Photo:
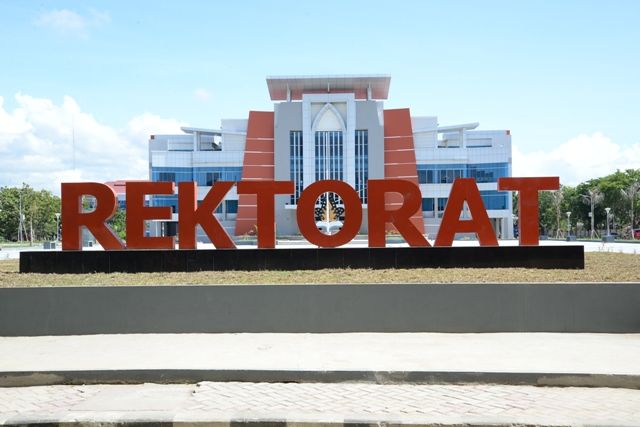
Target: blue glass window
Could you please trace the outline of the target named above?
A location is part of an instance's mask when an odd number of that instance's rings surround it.
[[[328,179],[343,180],[343,135],[342,131],[319,131],[315,133],[315,181]]]
[[[499,177],[508,177],[508,163],[488,163],[484,164],[468,164],[468,177],[473,178],[479,183],[496,182]]]
[[[236,200],[225,200],[225,210],[227,214],[237,214],[238,208],[238,201]]]
[[[424,184],[445,183],[449,184],[458,178],[474,178],[478,183],[497,182],[497,178],[509,176],[509,163],[503,163],[464,164],[441,164],[437,165],[421,164],[417,165],[419,183]]]
[[[438,210],[439,212],[443,212],[445,210],[447,202],[448,202],[448,198],[438,198],[437,201]]]
[[[175,173],[173,172],[159,172],[157,181],[166,182],[175,182]]]
[[[222,172],[207,172],[206,175],[206,183],[205,181],[206,186],[211,186],[216,182],[222,180]]]
[[[171,207],[173,213],[177,213],[178,209],[178,195],[157,195],[152,197],[151,202],[151,206],[159,207],[163,207],[167,206]]]
[[[162,181],[185,182],[196,181],[199,186],[210,186],[217,181],[231,181],[236,182],[241,180],[242,172],[242,167],[238,166],[226,166],[222,167],[196,167],[192,168],[182,167],[153,167],[151,173],[151,181]]]
[[[427,182],[427,171],[425,170],[418,169],[417,174],[418,172],[418,180],[420,184],[426,184]]]
[[[291,197],[291,204],[297,204],[297,202],[303,189],[303,142],[302,131],[290,131],[290,178],[294,183],[294,193]]]
[[[432,198],[423,198],[422,201],[422,208],[423,212],[430,212],[434,211],[434,199]]]
[[[368,130],[356,130],[355,137],[355,189],[359,196],[362,203],[367,204],[367,192],[368,170]]]
[[[242,172],[242,167],[238,166],[223,166],[219,167],[195,167],[191,168],[183,167],[153,167],[151,171],[151,181],[160,181],[187,182],[196,181],[199,186],[210,186],[219,181],[229,181],[236,182],[241,180]],[[177,195],[151,195],[151,206],[170,206],[175,214],[178,210]],[[222,204],[216,209],[215,213],[222,213],[223,209]]]
[[[486,210],[500,210],[507,209],[508,203],[508,192],[498,191],[493,190],[489,191],[480,191],[481,196]]]

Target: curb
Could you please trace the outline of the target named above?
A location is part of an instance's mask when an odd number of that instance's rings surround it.
[[[429,371],[307,371],[285,370],[234,370],[150,369],[148,370],[94,370],[72,371],[28,371],[0,372],[0,387],[15,387],[65,385],[130,384],[152,383],[165,384],[197,383],[203,381],[215,382],[318,383],[337,383],[354,382],[384,384],[489,384],[570,387],[595,387],[640,389],[640,375],[573,373],[483,372]]]
[[[342,422],[338,421],[328,422],[324,421],[314,422],[290,420],[251,419],[196,421],[167,421],[135,420],[101,421],[78,421],[74,420],[57,422],[39,419],[23,419],[0,424],[1,425],[27,427],[68,427],[72,426],[93,427],[212,427],[397,427],[401,426],[416,427],[441,427],[445,426],[458,427],[554,427],[562,426],[566,427],[571,426],[582,427],[582,422],[570,423],[519,423],[515,424],[511,421],[480,420],[476,421],[444,424],[439,422],[429,423],[406,422],[400,421],[352,420]]]

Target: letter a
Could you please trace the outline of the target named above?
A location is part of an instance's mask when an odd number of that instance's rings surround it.
[[[494,230],[490,222],[479,191],[474,178],[459,178],[454,181],[434,246],[451,246],[456,233],[463,232],[472,232],[476,234],[481,246],[497,246],[498,244]],[[468,220],[461,220],[460,215],[466,200],[472,218]]]

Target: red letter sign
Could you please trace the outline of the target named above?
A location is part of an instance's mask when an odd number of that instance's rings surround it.
[[[62,209],[62,250],[82,250],[82,242],[81,227],[85,226],[92,234],[104,249],[123,249],[124,245],[113,231],[104,223],[114,215],[117,207],[115,190],[104,184],[98,183],[63,183],[61,187]],[[96,205],[95,210],[91,212],[82,213],[82,199],[83,195],[94,196]]]
[[[202,201],[201,205],[197,207],[197,186],[195,182],[183,182],[179,183],[179,243],[180,249],[196,249],[196,227],[199,223],[216,248],[232,249],[236,247],[232,240],[215,216],[214,211],[222,201],[227,193],[234,186],[234,182],[217,181]]]
[[[498,244],[495,233],[483,204],[481,196],[474,178],[459,178],[454,181],[434,246],[451,246],[456,233],[461,232],[472,232],[476,234],[481,246],[497,246]],[[463,205],[466,200],[472,218],[469,220],[460,220],[460,215],[463,209]]]
[[[274,209],[275,211],[274,196],[277,194],[292,194],[294,190],[294,181],[240,181],[237,186],[237,190],[238,194],[256,194],[258,238],[258,248],[275,248],[275,228]]]
[[[520,245],[526,245],[537,246],[539,242],[539,217],[538,192],[542,190],[556,190],[560,188],[559,177],[552,177],[508,178],[498,178],[498,189],[519,191],[519,237]]]
[[[368,213],[369,247],[385,247],[385,224],[390,223],[394,225],[410,246],[430,246],[428,242],[423,235],[410,220],[412,216],[421,207],[421,193],[419,187],[410,181],[398,179],[388,179],[384,180],[368,180]],[[400,193],[403,197],[403,203],[398,210],[385,210],[385,193]]]
[[[149,194],[174,194],[174,182],[126,182],[126,203],[127,207],[126,226],[127,248],[136,249],[174,249],[174,237],[170,236],[158,237],[145,237],[145,220],[158,219],[172,219],[172,212],[170,206],[160,207],[144,207],[145,196]]]
[[[302,235],[311,243],[321,247],[336,247],[347,243],[353,239],[359,231],[362,220],[362,207],[358,196],[355,190],[345,182],[334,180],[324,180],[322,181],[317,181],[305,188],[299,199],[296,213],[298,226]],[[316,225],[315,218],[315,204],[318,197],[324,192],[333,192],[339,195],[342,199],[345,206],[345,218],[344,223],[340,231],[333,235],[327,235],[319,231]]]

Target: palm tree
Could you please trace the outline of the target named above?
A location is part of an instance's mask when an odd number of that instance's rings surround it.
[[[590,238],[593,239],[595,231],[594,228],[594,211],[595,205],[601,203],[604,198],[604,196],[601,191],[597,188],[593,188],[589,190],[587,195],[581,195],[582,199],[585,204],[589,204],[591,209],[590,213],[591,225]]]
[[[640,191],[640,181],[635,181],[630,186],[625,189],[621,189],[621,192],[624,197],[630,200],[630,213],[631,235],[631,239],[634,240],[634,209],[635,199],[637,195]]]

